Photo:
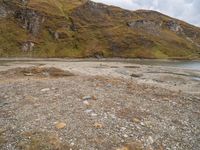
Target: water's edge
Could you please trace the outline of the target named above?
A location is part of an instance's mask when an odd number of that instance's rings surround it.
[[[114,58],[107,58],[97,59],[93,58],[79,59],[75,59],[57,58],[0,58],[0,65],[4,65],[9,62],[20,62],[39,61],[49,61],[68,62],[122,62],[135,64],[144,65],[161,66],[172,67],[176,67],[186,69],[200,70],[200,61],[198,60],[178,60],[160,59],[132,59]]]

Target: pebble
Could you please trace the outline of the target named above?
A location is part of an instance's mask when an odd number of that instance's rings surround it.
[[[123,131],[127,129],[125,127],[120,127],[122,128],[119,130]]]
[[[145,126],[144,122],[139,123],[143,126]]]
[[[76,144],[72,142],[72,143],[69,144],[72,146],[74,146]]]
[[[90,96],[85,96],[81,99],[85,100],[89,100],[93,98]]]
[[[87,105],[88,106],[91,104],[86,100],[82,102],[84,103],[83,104]]]
[[[66,127],[66,124],[62,122],[58,123],[54,126],[58,129],[62,129]]]
[[[111,88],[113,86],[111,84],[107,84],[106,87]]]
[[[2,102],[1,104],[0,102],[0,107],[2,107],[10,103],[5,102]]]
[[[152,137],[150,135],[147,140],[147,143],[150,145],[154,143],[154,141]]]
[[[124,138],[128,138],[128,135],[126,134],[123,135]]]
[[[136,123],[140,123],[140,119],[137,118],[133,118],[132,121]]]
[[[104,126],[100,123],[95,123],[94,126],[96,128],[102,128]]]
[[[110,114],[111,118],[116,119],[116,116],[114,114]]]
[[[93,117],[96,117],[98,115],[95,113],[91,113],[92,118]]]
[[[94,110],[90,109],[85,110],[86,113],[90,113]]]
[[[30,73],[24,73],[24,76],[34,76],[34,74]]]
[[[41,93],[42,92],[50,91],[50,88],[43,88],[45,89],[41,89]]]

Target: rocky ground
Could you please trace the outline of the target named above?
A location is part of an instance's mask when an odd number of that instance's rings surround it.
[[[0,150],[166,150],[196,150],[200,149],[200,71],[175,68],[148,66],[116,62],[106,62],[44,61],[19,61],[2,63],[0,68]]]

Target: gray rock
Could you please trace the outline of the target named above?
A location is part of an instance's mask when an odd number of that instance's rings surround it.
[[[167,22],[167,26],[171,31],[178,32],[182,32],[183,30],[181,26],[180,27],[180,23],[179,25],[176,21],[173,20],[171,20]]]
[[[93,117],[96,117],[98,115],[95,113],[91,113],[92,118]]]
[[[89,100],[93,98],[90,96],[85,96],[81,99],[85,100]]]
[[[40,90],[42,91],[40,92],[45,92],[50,90],[50,88],[45,88]]]
[[[125,127],[121,127],[120,131],[123,131],[127,129]]]
[[[7,102],[0,102],[0,107],[2,107],[8,104]]]
[[[91,109],[87,109],[86,111],[85,109],[85,113],[90,113],[94,110]]]
[[[135,29],[142,29],[148,31],[149,33],[158,34],[159,34],[161,28],[161,24],[159,22],[148,20],[138,20],[134,21],[127,23],[128,27]]]
[[[141,74],[133,74],[133,73],[129,76],[137,78],[144,76]]]
[[[57,32],[54,33],[54,37],[57,41],[59,38],[59,33]]]
[[[86,100],[82,102],[84,103],[83,104],[87,105],[87,106],[91,104]]]
[[[33,36],[37,36],[39,33],[41,25],[43,24],[45,19],[44,16],[33,10],[27,9],[21,9],[15,12],[15,14],[16,18],[20,20],[23,25],[23,28],[29,31]]]
[[[128,138],[129,136],[126,134],[123,135],[124,138]]]
[[[31,0],[21,0],[21,2],[23,5],[27,5],[27,3]]]
[[[23,52],[32,51],[35,45],[33,42],[29,41],[25,42],[22,44],[22,50]]]
[[[0,18],[4,18],[7,17],[7,11],[6,11],[5,7],[1,6],[0,7]]]
[[[154,143],[154,141],[152,137],[150,135],[147,140],[147,144],[150,145]]]

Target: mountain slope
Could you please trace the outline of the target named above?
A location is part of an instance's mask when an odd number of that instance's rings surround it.
[[[0,30],[1,34],[0,39],[0,57],[11,56],[50,57],[128,57],[151,58],[200,58],[200,28],[188,24],[179,20],[175,19],[154,11],[148,11],[144,10],[132,11],[124,10],[120,8],[92,2],[85,0],[73,0],[73,2],[69,0],[0,0]]]

